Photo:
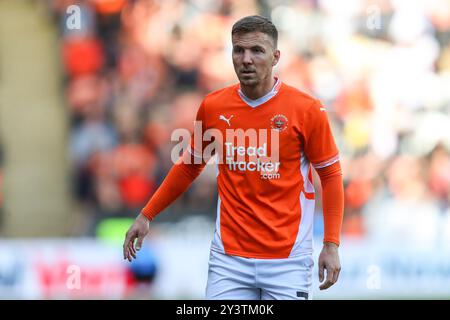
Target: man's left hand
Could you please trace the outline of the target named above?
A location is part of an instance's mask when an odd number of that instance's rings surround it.
[[[319,288],[323,290],[327,289],[337,282],[341,268],[338,251],[338,246],[334,243],[329,242],[325,242],[319,257],[319,281],[322,283]],[[326,270],[326,279],[324,283],[324,270]]]

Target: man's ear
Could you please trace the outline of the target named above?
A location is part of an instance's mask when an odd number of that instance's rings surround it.
[[[278,62],[280,58],[280,50],[276,49],[274,52],[274,58],[272,64],[272,66],[275,66]]]

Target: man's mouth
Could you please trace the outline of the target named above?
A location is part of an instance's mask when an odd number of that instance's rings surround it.
[[[240,73],[247,74],[252,74],[256,72],[252,70],[251,70],[244,70]]]

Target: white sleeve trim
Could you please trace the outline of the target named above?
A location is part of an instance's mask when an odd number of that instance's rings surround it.
[[[331,165],[339,161],[339,155],[336,155],[336,156],[330,159],[316,164],[312,164],[315,169],[318,169],[326,167]]]

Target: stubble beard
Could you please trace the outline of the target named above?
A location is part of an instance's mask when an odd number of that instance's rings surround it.
[[[260,82],[260,80],[258,78],[254,77],[250,78],[241,76],[239,79],[241,84],[242,85],[252,87],[257,86]]]

